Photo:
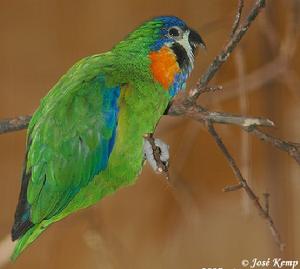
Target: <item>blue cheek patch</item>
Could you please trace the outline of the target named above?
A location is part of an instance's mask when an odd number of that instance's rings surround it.
[[[158,51],[165,45],[167,44],[165,43],[170,43],[174,41],[170,38],[166,37],[163,35],[162,35],[163,37],[157,40],[150,48],[151,51]]]

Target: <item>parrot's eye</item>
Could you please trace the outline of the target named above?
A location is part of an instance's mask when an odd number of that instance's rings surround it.
[[[168,33],[168,35],[172,38],[178,39],[178,38],[182,37],[183,33],[182,29],[181,29],[178,27],[174,27],[176,26],[169,28]]]
[[[174,37],[178,37],[179,36],[179,32],[178,29],[174,28],[172,28],[169,30],[169,34]]]

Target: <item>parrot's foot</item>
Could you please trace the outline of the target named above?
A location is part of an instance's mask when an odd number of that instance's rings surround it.
[[[148,162],[154,171],[158,173],[164,173],[168,179],[169,152],[169,146],[161,140],[156,138],[154,138],[152,134],[149,134],[144,136],[144,152],[145,158]]]

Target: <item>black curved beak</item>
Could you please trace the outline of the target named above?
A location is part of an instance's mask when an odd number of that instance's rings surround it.
[[[204,49],[206,49],[206,47],[205,43],[201,37],[195,30],[191,29],[190,30],[189,37],[188,37],[190,45],[192,46],[193,50],[196,50],[197,46],[199,46]]]

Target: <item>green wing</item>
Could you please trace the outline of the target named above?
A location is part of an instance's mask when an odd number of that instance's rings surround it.
[[[58,83],[43,100],[40,107],[34,115],[30,123],[28,134],[27,153],[19,202],[16,212],[12,234],[13,240],[20,238],[33,226],[58,214],[64,209],[76,194],[94,178],[101,170],[105,169],[114,144],[117,124],[118,110],[118,100],[120,92],[120,86],[108,87],[105,76],[99,73],[99,66],[94,63],[95,59],[90,57],[83,60],[74,66]]]

